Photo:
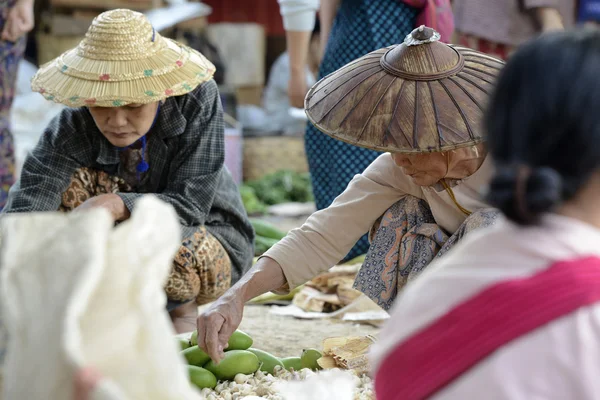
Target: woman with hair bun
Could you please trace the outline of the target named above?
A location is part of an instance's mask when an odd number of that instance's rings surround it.
[[[437,260],[399,294],[391,315],[371,353],[378,399],[451,399],[484,398],[488,400],[541,398],[546,399],[596,399],[600,394],[600,260],[600,115],[592,111],[600,109],[600,81],[597,76],[600,59],[600,30],[578,30],[550,34],[527,44],[517,51],[502,71],[486,117],[489,150],[497,168],[487,198],[507,216],[492,227],[471,233],[442,258]]]

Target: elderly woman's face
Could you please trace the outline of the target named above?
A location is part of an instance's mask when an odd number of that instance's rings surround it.
[[[90,107],[89,110],[98,128],[110,143],[117,147],[125,147],[130,145],[146,134],[150,129],[155,118],[159,102],[147,104],[130,104],[126,106],[118,107]]]
[[[445,177],[448,171],[448,161],[446,155],[440,152],[434,152],[425,154],[404,154],[396,153],[391,155],[395,162],[403,171],[406,175],[410,177],[415,184],[421,186],[431,186],[435,184]]]

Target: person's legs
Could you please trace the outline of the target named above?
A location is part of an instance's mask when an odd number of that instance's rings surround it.
[[[411,196],[407,196],[389,208],[374,226],[370,233],[371,245],[364,262],[355,280],[354,287],[364,293],[386,310],[390,309],[398,292],[408,281],[412,279],[428,265],[448,238],[447,234],[437,226],[427,203],[423,200]]]
[[[174,308],[170,312],[173,323],[177,332],[188,332],[196,329],[196,318],[198,314],[198,306],[215,300],[223,294],[231,285],[231,261],[226,251],[219,241],[204,228],[200,227],[191,237],[184,240],[175,258],[172,270],[167,282],[166,289],[169,306]]]
[[[468,217],[454,234],[447,240],[439,251],[435,258],[440,257],[447,253],[454,245],[469,233],[477,229],[488,227],[493,225],[501,215],[500,211],[490,208],[475,211]]]
[[[203,227],[199,227],[192,235],[184,239],[173,261],[173,267],[169,276],[165,289],[168,301],[167,308],[177,332],[189,332],[196,328],[197,306],[214,300],[221,296],[231,285],[231,261],[226,251],[219,241]],[[81,168],[74,172],[70,185],[62,195],[62,203],[59,210],[65,212],[72,211],[88,199],[98,195],[109,193],[127,192],[131,190],[123,179],[111,176],[104,172],[88,168]]]
[[[488,227],[494,224],[500,216],[500,212],[494,209],[482,209],[471,214],[451,237],[437,225],[426,202],[409,195],[388,209],[372,229],[370,234],[371,246],[355,282],[354,287],[364,293],[386,310],[390,309],[399,291],[410,281],[414,279],[435,259],[444,255],[469,233],[477,229]]]

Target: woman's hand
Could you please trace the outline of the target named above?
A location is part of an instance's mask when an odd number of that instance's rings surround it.
[[[197,319],[198,335],[198,344],[216,363],[224,358],[224,350],[232,333],[236,330],[242,321],[244,305],[249,300],[261,294],[283,287],[287,282],[281,266],[274,260],[268,257],[262,257],[240,280],[215,302]]]
[[[291,107],[294,107],[304,109],[304,103],[305,97],[308,91],[308,88],[306,80],[306,72],[304,68],[303,70],[293,71],[291,72],[290,79],[288,85],[288,95]]]
[[[8,15],[2,34],[2,40],[15,42],[34,28],[34,12],[33,8],[34,2],[33,0],[18,0],[16,4],[9,10]]]
[[[227,346],[229,338],[238,327],[242,321],[244,305],[245,302],[243,296],[232,288],[215,302],[201,315],[197,318],[198,336],[198,346],[202,348],[215,362],[221,361],[224,356],[224,351]]]
[[[127,219],[130,217],[130,213],[123,201],[117,194],[103,194],[89,199],[74,210],[77,211],[83,211],[98,208],[106,208],[110,213],[115,221],[122,221]]]

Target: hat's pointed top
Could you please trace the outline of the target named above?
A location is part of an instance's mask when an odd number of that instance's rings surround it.
[[[423,26],[417,28],[407,35],[403,44],[395,47],[385,54],[381,59],[381,64],[384,69],[391,74],[399,77],[414,80],[433,80],[454,74],[460,70],[464,65],[464,60],[460,53],[451,47],[443,43],[439,42],[440,34],[431,28]]]

